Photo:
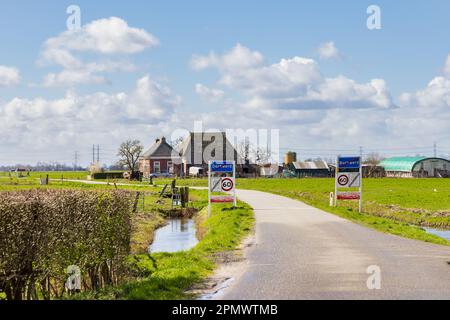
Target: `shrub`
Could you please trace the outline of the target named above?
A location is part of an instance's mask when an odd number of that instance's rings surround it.
[[[81,269],[81,290],[97,290],[105,286],[119,283],[126,275],[125,259],[130,249],[131,219],[134,197],[132,193],[124,191],[97,192],[76,190],[47,190],[38,189],[31,190],[0,193],[0,290],[4,292],[8,299],[42,299],[61,298],[64,294],[66,281],[68,277],[67,268],[73,264]]]

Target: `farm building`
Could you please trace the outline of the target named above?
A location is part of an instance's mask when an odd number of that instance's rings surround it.
[[[392,177],[411,178],[416,177],[420,178],[435,177],[450,177],[450,161],[445,159],[439,158],[415,157],[394,157],[383,160],[379,165],[384,168],[387,177]]]
[[[290,165],[290,169],[295,172],[296,176],[301,178],[308,177],[330,177],[330,172],[329,167],[326,161],[322,160],[317,160],[313,161],[302,161],[304,162],[298,161],[294,162]]]
[[[182,142],[180,150],[182,165],[182,175],[188,174],[191,167],[196,167],[203,168],[205,173],[207,172],[208,164],[209,160],[217,160],[221,161],[225,160],[230,161],[234,160],[239,164],[243,162],[238,159],[238,153],[227,138],[225,132],[191,132]],[[237,167],[238,175],[242,170],[242,164]]]
[[[279,164],[264,164],[259,166],[259,173],[260,177],[269,177],[271,178],[280,175],[283,171],[283,167],[278,165]]]
[[[154,143],[141,157],[139,161],[139,166],[140,172],[144,173],[144,177],[148,177],[151,174],[169,174],[178,175],[181,168],[178,164],[180,163],[180,158],[177,152],[173,149],[171,145],[167,143],[166,139],[163,137],[160,139],[156,139]]]

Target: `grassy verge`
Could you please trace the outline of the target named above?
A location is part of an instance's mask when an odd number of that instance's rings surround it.
[[[450,179],[364,179],[364,198],[363,213],[358,212],[356,202],[349,201],[341,202],[338,207],[329,207],[329,193],[334,189],[334,179],[240,179],[238,183],[239,188],[263,191],[285,196],[302,201],[312,206],[382,232],[389,233],[413,239],[444,245],[450,245],[449,241],[425,232],[420,226],[450,227]]]
[[[136,214],[133,218],[132,223],[133,227],[131,239],[131,252],[136,254],[139,253],[144,253],[153,241],[154,235],[155,230],[165,225],[166,221],[160,214],[152,212],[142,212]]]
[[[201,241],[191,250],[174,253],[164,253],[133,255],[129,259],[130,265],[137,278],[119,287],[107,289],[97,293],[93,292],[74,297],[80,299],[128,299],[139,300],[148,299],[152,300],[169,299],[187,299],[194,298],[185,292],[192,286],[212,273],[216,265],[215,256],[219,253],[236,249],[242,240],[251,230],[254,222],[252,209],[244,203],[239,203],[239,207],[234,209],[226,205],[218,205],[213,207],[211,218],[205,218],[207,213],[205,208],[198,214],[204,218],[200,219],[202,226],[206,231]]]

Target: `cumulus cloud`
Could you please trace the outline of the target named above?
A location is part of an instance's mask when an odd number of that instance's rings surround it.
[[[0,87],[7,87],[17,85],[20,81],[20,74],[18,69],[13,67],[4,66],[0,65]]]
[[[50,150],[60,148],[64,149],[69,146],[83,148],[93,141],[105,145],[118,144],[123,140],[129,137],[142,137],[148,134],[149,127],[161,125],[170,119],[175,109],[180,104],[180,98],[172,93],[169,88],[152,80],[148,75],[138,80],[134,89],[129,92],[119,92],[110,94],[99,92],[88,95],[79,95],[70,91],[61,99],[49,99],[39,98],[31,99],[15,98],[0,107],[0,116],[3,124],[0,129],[0,152],[4,154],[8,153],[8,146],[15,145],[15,150]]]
[[[44,77],[43,84],[46,87],[62,87],[73,86],[81,84],[102,84],[109,83],[108,79],[102,74],[106,73],[135,71],[136,69],[135,65],[126,61],[104,61],[100,62],[87,63],[76,68],[72,68],[64,69],[57,73],[49,73]]]
[[[84,26],[79,30],[69,30],[45,41],[38,62],[39,66],[48,66],[57,65],[63,68],[61,72],[49,73],[44,77],[43,85],[48,87],[65,86],[73,86],[81,84],[99,84],[108,83],[108,79],[101,73],[116,72],[128,72],[136,69],[132,63],[123,59],[114,61],[109,57],[134,54],[158,45],[159,41],[156,37],[142,29],[129,27],[126,21],[116,17],[106,19],[96,20]],[[87,63],[81,60],[80,54],[88,52],[94,53],[101,57],[96,61]]]
[[[326,60],[332,59],[336,59],[340,57],[339,51],[336,47],[334,43],[335,42],[329,41],[331,42],[326,42],[321,44],[317,50],[320,58]]]
[[[374,79],[367,83],[360,84],[342,75],[334,78],[328,78],[323,76],[316,61],[312,59],[297,56],[290,58],[285,58],[276,63],[269,65],[263,63],[264,59],[260,53],[249,49],[237,43],[234,48],[222,55],[211,53],[206,56],[194,56],[190,64],[197,70],[202,70],[208,68],[216,68],[220,75],[218,83],[244,94],[247,98],[247,106],[254,108],[299,109],[344,108],[389,108],[395,106],[384,80],[380,79]]]
[[[156,46],[160,43],[156,37],[144,30],[130,27],[123,19],[116,17],[109,17],[111,18],[96,20],[82,27],[82,30],[69,30],[62,33],[58,36],[47,40],[45,44],[46,48],[51,49],[55,48],[64,49],[70,51],[88,51],[105,54],[115,54],[120,53],[127,54],[131,54],[140,52],[147,48]]]
[[[212,102],[216,102],[221,100],[224,96],[225,92],[222,90],[216,89],[212,89],[202,84],[196,84],[195,89],[196,93],[201,97],[207,101]]]
[[[195,55],[191,61],[191,65],[194,70],[202,70],[207,68],[214,67],[224,70],[230,70],[230,71],[241,68],[246,69],[258,66],[263,62],[263,58],[262,54],[256,51],[252,51],[246,47],[238,43],[237,45],[223,55],[218,55],[214,52],[211,52],[208,56]]]
[[[423,111],[426,110],[430,110],[434,111],[439,110],[446,110],[450,112],[450,79],[443,77],[436,77],[430,81],[426,87],[417,91],[413,93],[405,93],[401,95],[399,99],[402,106],[407,107],[412,107],[419,108]]]

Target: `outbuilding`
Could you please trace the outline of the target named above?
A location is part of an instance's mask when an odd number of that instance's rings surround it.
[[[442,158],[414,157],[393,157],[381,161],[380,166],[383,167],[386,173],[386,177],[414,178],[423,178],[434,177],[441,178],[450,177],[450,161]]]
[[[301,178],[310,177],[321,177],[325,178],[330,176],[330,172],[329,167],[326,161],[322,160],[315,160],[313,161],[297,161],[292,163],[290,167],[295,172],[296,176]]]

